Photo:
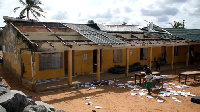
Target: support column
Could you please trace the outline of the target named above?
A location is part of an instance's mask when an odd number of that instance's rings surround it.
[[[32,86],[32,90],[33,92],[37,91],[36,88],[36,69],[35,64],[36,66],[35,61],[35,54],[32,50],[31,52],[31,62],[32,76],[32,84],[33,82]]]
[[[150,57],[149,62],[149,67],[151,70],[152,65],[151,61],[152,63],[152,47],[150,47],[150,55],[149,59]]]
[[[187,50],[186,59],[186,65],[188,68],[189,62],[189,46],[187,46]]]
[[[71,85],[72,85],[72,50],[69,50],[68,53],[68,84]]]
[[[171,64],[171,68],[173,69],[174,57],[174,46],[172,46],[172,51],[171,55],[172,53],[171,57],[172,55]]]
[[[100,80],[100,49],[97,49],[97,69],[96,78],[99,82]]]
[[[129,75],[129,62],[130,50],[129,48],[126,48],[126,72],[125,77],[128,77]]]

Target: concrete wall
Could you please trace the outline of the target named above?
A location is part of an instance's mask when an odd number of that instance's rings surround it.
[[[4,68],[10,69],[9,70],[10,72],[18,77],[20,77],[21,73],[21,61],[20,48],[28,48],[28,46],[23,42],[22,38],[19,34],[12,26],[8,24],[5,28],[3,32],[3,57],[4,55],[3,60],[3,64]]]

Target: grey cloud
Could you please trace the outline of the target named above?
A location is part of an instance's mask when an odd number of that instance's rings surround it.
[[[172,4],[177,3],[184,3],[188,1],[189,0],[164,0],[164,3],[174,3]]]
[[[149,10],[145,9],[141,9],[141,11],[142,15],[147,16],[156,16],[169,15],[173,16],[177,14],[179,10],[176,8],[171,8],[167,7],[164,9],[155,9],[157,10],[153,9],[147,9]]]
[[[57,14],[56,14],[51,18],[54,19],[59,20],[63,20],[68,18],[68,15],[66,11],[58,11]]]
[[[132,12],[132,9],[130,7],[126,6],[127,7],[124,7],[125,12],[128,13]]]
[[[167,16],[160,16],[162,17],[157,17],[157,22],[168,22],[169,21],[169,17]]]
[[[111,9],[109,9],[104,13],[102,14],[99,13],[94,17],[99,18],[112,18]]]

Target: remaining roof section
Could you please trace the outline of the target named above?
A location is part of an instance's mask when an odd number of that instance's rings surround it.
[[[98,26],[101,30],[101,31],[112,32],[134,32],[141,33],[144,32],[137,27],[138,26],[132,25],[107,25],[97,24]]]
[[[200,42],[200,29],[187,29],[179,28],[181,29],[177,28],[179,29],[169,28],[164,28],[172,34],[176,36],[186,40]]]
[[[118,39],[107,33],[105,33],[101,31],[94,29],[86,25],[82,24],[78,24],[64,23],[66,24],[62,24],[72,29],[77,31],[78,32],[82,35],[86,37],[88,39],[99,45],[113,45],[120,44],[124,44],[127,43],[123,41],[119,39]]]

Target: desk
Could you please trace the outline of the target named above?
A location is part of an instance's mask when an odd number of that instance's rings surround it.
[[[164,78],[163,77],[157,76],[153,76],[152,84],[152,88],[155,81],[159,81],[162,80],[162,90],[163,88],[163,84],[164,80],[163,82]],[[144,76],[143,81],[143,88],[145,84],[144,83],[146,79]]]
[[[187,72],[183,72],[179,74],[179,84],[180,82],[180,76],[183,75],[185,76],[185,83],[186,85],[187,77],[187,76],[192,75],[194,75],[194,82],[196,80],[195,76],[198,75],[200,75],[200,71],[185,71]]]
[[[141,73],[135,73],[135,83],[136,85],[136,81],[137,77],[139,77],[140,83],[139,83],[141,86],[141,77],[147,76],[145,75],[141,75]],[[154,71],[153,73],[152,71],[152,75],[154,75],[159,76],[160,74],[160,72],[158,72]]]

